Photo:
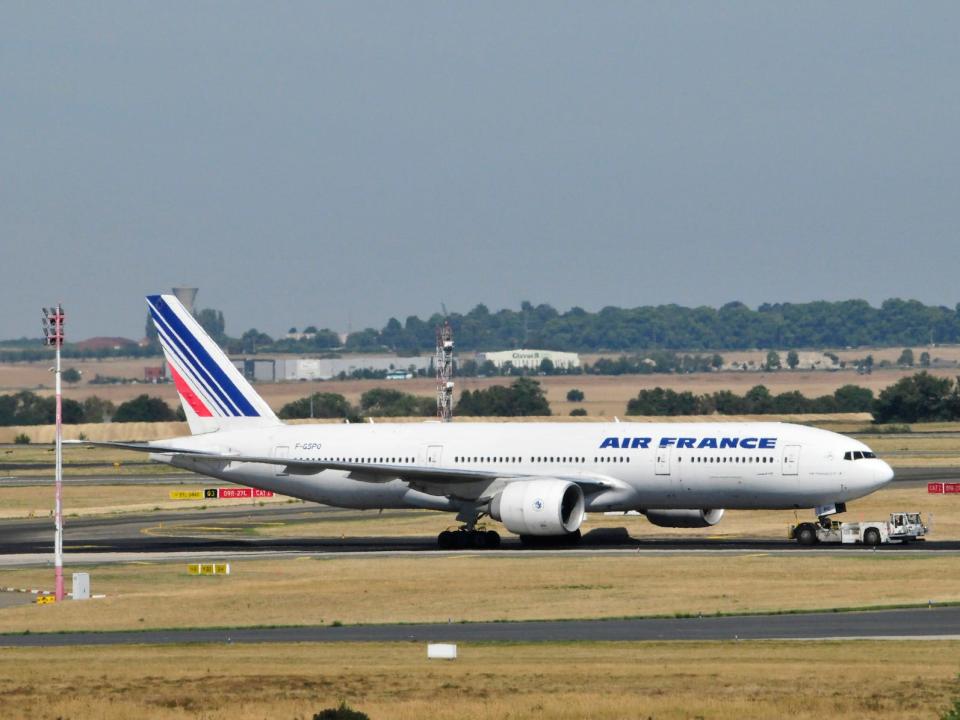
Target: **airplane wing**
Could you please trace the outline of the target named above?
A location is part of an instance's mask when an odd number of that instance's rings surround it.
[[[372,482],[387,482],[395,479],[446,484],[469,483],[502,479],[536,479],[545,476],[489,470],[469,470],[436,466],[418,466],[347,462],[339,462],[225,454],[146,443],[75,441],[65,441],[65,443],[107,447],[174,456],[190,460],[201,461],[256,463],[284,466],[287,474],[313,474],[325,470],[338,470],[350,472],[353,479]],[[593,491],[617,485],[600,477],[569,476],[550,474],[550,478],[566,480],[580,485],[584,490]]]

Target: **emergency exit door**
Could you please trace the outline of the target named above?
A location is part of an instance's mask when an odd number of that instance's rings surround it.
[[[671,475],[670,464],[670,460],[671,448],[667,447],[665,448],[657,448],[655,458],[655,474],[660,475]]]
[[[442,457],[442,445],[432,445],[427,447],[426,458],[426,463],[429,465],[440,465]]]
[[[797,445],[789,445],[784,447],[782,459],[782,475],[797,475],[799,467],[799,459],[801,446]]]

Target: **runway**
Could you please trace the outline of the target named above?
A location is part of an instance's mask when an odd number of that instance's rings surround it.
[[[0,647],[31,647],[205,643],[431,642],[490,643],[571,642],[785,640],[863,639],[960,639],[960,607],[841,613],[821,613],[691,618],[665,618],[608,620],[376,625],[227,629],[167,630],[131,632],[55,633],[0,635]]]
[[[218,510],[157,512],[66,519],[64,549],[76,562],[129,561],[133,559],[186,559],[192,557],[267,557],[290,554],[343,556],[349,554],[462,554],[470,552],[494,555],[529,553],[601,554],[689,552],[702,553],[858,553],[960,553],[960,541],[928,541],[906,545],[893,544],[877,547],[826,545],[805,547],[787,539],[753,538],[673,538],[635,539],[621,529],[599,529],[586,533],[576,548],[527,548],[512,536],[504,536],[500,550],[448,551],[438,549],[435,536],[358,536],[338,538],[249,537],[245,530],[252,526],[281,522],[291,527],[325,518],[341,520],[373,520],[373,513],[300,503],[292,506],[240,506]],[[0,565],[47,563],[51,549],[51,524],[49,519],[0,520]],[[406,511],[393,511],[395,517]]]
[[[248,529],[263,524],[281,523],[291,528],[323,519],[346,520],[372,520],[373,511],[360,511],[299,503],[291,505],[239,506],[218,509],[128,513],[114,516],[66,517],[64,548],[74,562],[104,563],[148,559],[156,560],[225,557],[269,557],[289,555],[338,556],[357,554],[460,553],[508,554],[525,553],[611,554],[626,553],[655,554],[672,553],[831,553],[844,554],[874,552],[917,553],[960,553],[960,541],[930,540],[905,546],[893,543],[872,550],[861,546],[822,545],[809,548],[783,538],[632,538],[624,530],[610,529],[589,531],[575,548],[555,549],[534,549],[523,547],[515,536],[504,536],[499,551],[440,551],[433,536],[356,536],[336,538],[286,537],[251,537]],[[0,565],[47,564],[52,549],[51,520],[47,518],[0,520]],[[209,485],[209,479],[187,473],[160,475],[132,475],[108,477],[67,477],[66,484],[101,485],[124,484]],[[899,470],[897,483],[921,486],[933,480],[952,480],[960,474],[957,468],[908,468]],[[0,478],[0,487],[8,487],[50,484],[50,477]],[[407,511],[387,511],[397,518]]]

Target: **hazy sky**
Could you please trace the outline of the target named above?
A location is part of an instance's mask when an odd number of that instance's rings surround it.
[[[224,309],[231,334],[253,326],[273,334],[310,323],[342,330],[448,309],[518,307],[521,300],[598,309],[606,305],[749,303],[903,296],[953,306],[960,298],[960,4],[953,2],[711,2],[138,2],[56,3],[6,1],[0,21],[0,230],[2,262],[0,337],[39,335],[39,307],[61,299],[68,310],[70,337],[143,334],[145,295],[178,284],[199,285],[198,306]]]

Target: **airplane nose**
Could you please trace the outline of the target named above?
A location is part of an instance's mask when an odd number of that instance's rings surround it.
[[[892,481],[895,475],[893,470],[887,462],[878,459],[877,467],[875,471],[875,477],[878,485],[884,485]]]

